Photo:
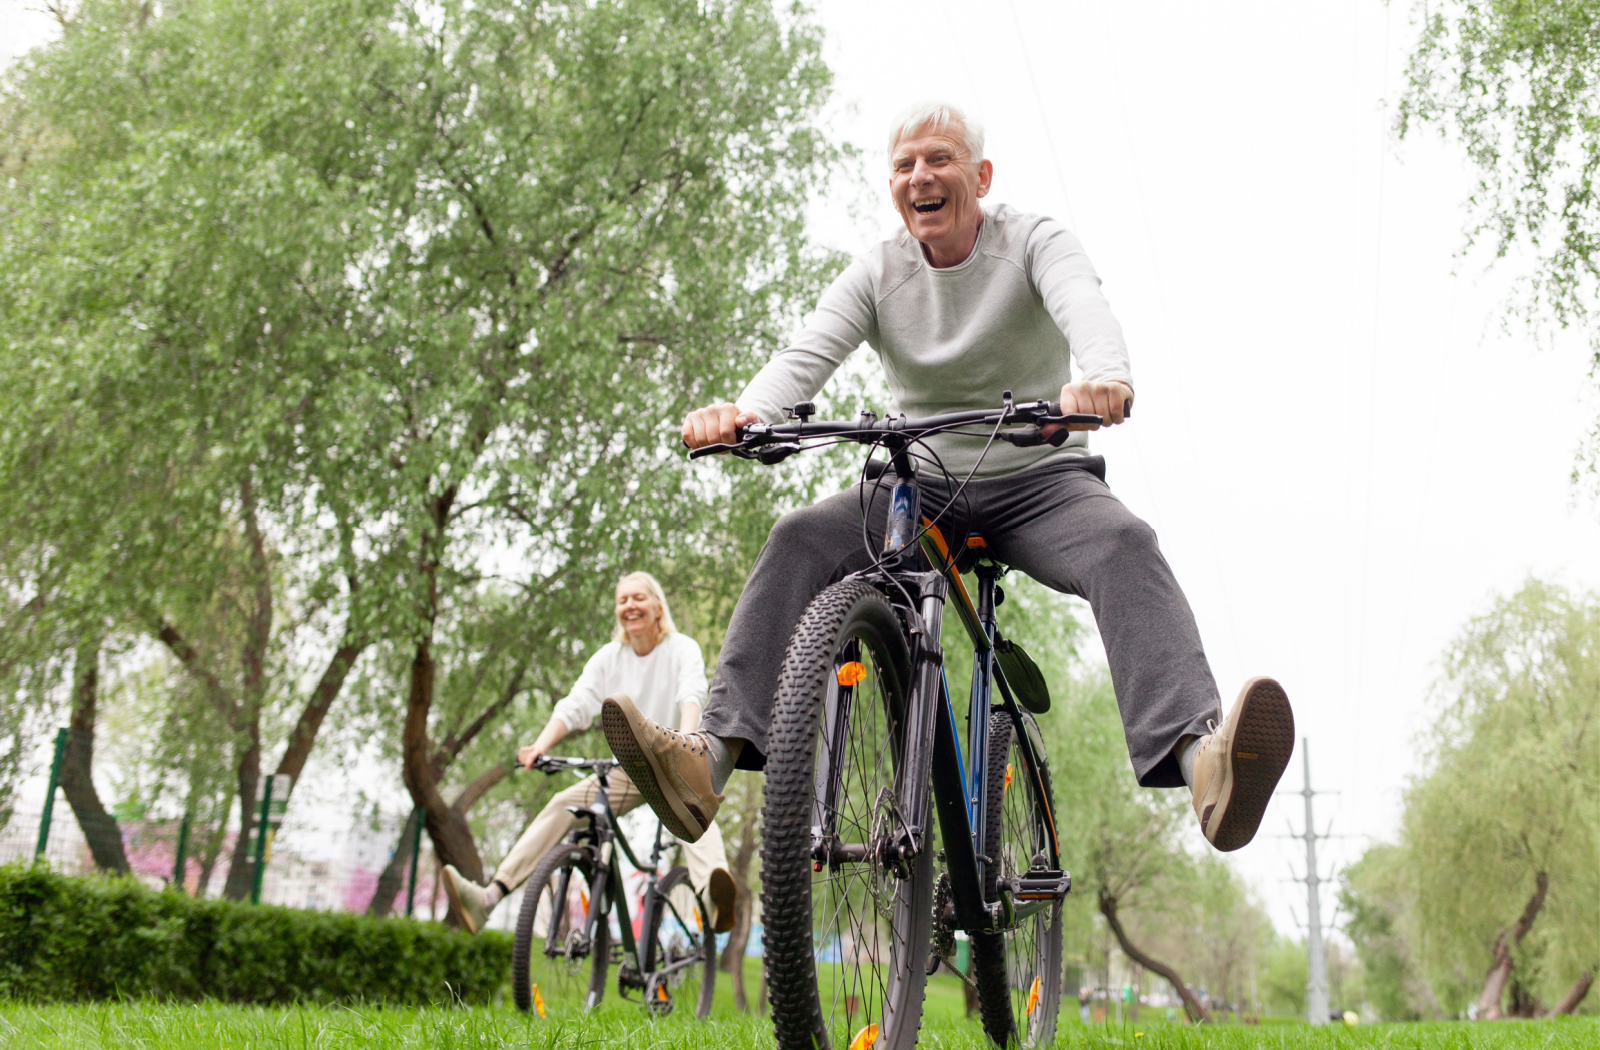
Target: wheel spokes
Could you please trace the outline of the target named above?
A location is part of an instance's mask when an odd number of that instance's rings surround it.
[[[892,706],[879,669],[869,650],[846,645],[840,651],[861,662],[848,696],[849,723],[833,754],[833,806],[826,807],[824,791],[817,792],[819,819],[833,843],[841,845],[815,865],[812,883],[814,960],[818,971],[824,1022],[833,1046],[842,1047],[876,1024],[880,1033],[894,962],[907,956],[904,923],[896,921],[904,883],[882,867],[878,858],[885,827],[896,826],[885,819],[885,798],[895,798],[895,747],[897,733]],[[831,725],[819,726],[817,747],[828,748]]]

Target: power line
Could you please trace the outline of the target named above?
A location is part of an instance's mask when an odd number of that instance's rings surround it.
[[[1060,161],[1050,124],[1042,100],[1026,41],[1016,9],[1014,0],[1007,0],[1031,87],[1033,92],[1040,119],[1051,154],[1067,214],[1068,224],[1076,232],[1078,228],[1064,177],[1064,171]]]

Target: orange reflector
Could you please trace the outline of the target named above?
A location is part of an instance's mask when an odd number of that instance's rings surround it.
[[[589,907],[589,898],[586,892],[580,889],[580,898],[582,907],[586,915]]]
[[[657,998],[661,1001],[666,1001],[668,998],[668,993],[664,985],[657,984]]]
[[[1028,1016],[1031,1016],[1037,1005],[1039,997],[1041,980],[1040,976],[1035,976],[1030,987],[1029,995],[1025,1011]]]
[[[703,931],[703,927],[701,915],[699,908],[696,906],[693,910],[693,915],[697,929]]]
[[[878,1033],[878,1023],[871,1023],[862,1028],[851,1041],[848,1050],[869,1050],[875,1043]]]
[[[533,1002],[538,1015],[542,1018],[546,1016],[546,1012],[543,1000],[536,983],[532,987]]]
[[[1005,773],[1002,792],[1008,789],[1012,779],[1013,765],[1008,762]]]
[[[836,678],[839,684],[846,687],[855,685],[865,677],[866,671],[864,664],[858,661],[850,661],[836,668]]]

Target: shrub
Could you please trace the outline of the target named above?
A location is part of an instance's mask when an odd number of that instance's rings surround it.
[[[499,990],[508,971],[510,939],[492,930],[476,937],[432,923],[191,898],[174,891],[154,892],[131,878],[63,877],[40,866],[0,865],[0,996],[38,1001],[72,1001],[140,997],[261,1003],[361,1001],[414,1004],[449,1001],[486,1002]]]

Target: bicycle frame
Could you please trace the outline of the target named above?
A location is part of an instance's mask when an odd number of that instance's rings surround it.
[[[875,843],[841,843],[831,827],[837,808],[832,775],[847,727],[854,686],[828,679],[823,717],[826,746],[816,760],[817,804],[811,829],[811,854],[816,867],[869,860],[909,877],[912,860],[931,845],[930,828],[907,825],[902,813],[938,815],[957,926],[970,932],[999,931],[1061,899],[1070,890],[1071,876],[1061,870],[1055,812],[1045,785],[1044,756],[995,657],[995,581],[1004,570],[991,562],[978,565],[978,596],[974,601],[936,524],[924,518],[910,447],[927,436],[976,426],[993,427],[990,437],[1021,447],[1061,444],[1070,425],[1105,425],[1101,415],[1063,412],[1060,404],[1043,401],[1016,402],[1006,389],[999,411],[962,411],[911,421],[901,414],[881,421],[869,411],[855,421],[810,421],[816,406],[804,401],[787,412],[794,423],[749,425],[732,444],[712,443],[690,450],[690,460],[725,453],[771,465],[805,449],[804,441],[848,441],[886,448],[894,475],[882,555],[875,566],[853,577],[876,585],[903,613],[911,645],[911,682],[905,692],[908,706],[895,728],[905,735],[902,767],[896,770],[893,809],[901,827]],[[1012,720],[1023,766],[1023,780],[1044,816],[1048,840],[1044,868],[1031,862],[1025,874],[1001,880],[998,902],[984,902],[984,868],[988,863],[986,835],[989,718],[1001,710]],[[949,600],[975,648],[967,752],[964,757],[943,666],[942,619]],[[935,568],[922,568],[919,556]]]
[[[1035,885],[1006,887],[999,902],[985,905],[982,886],[987,857],[986,830],[989,722],[991,713],[1003,710],[1012,720],[1023,761],[1023,777],[1045,816],[1048,841],[1047,868],[1059,872],[1060,852],[1051,800],[1043,784],[1043,762],[1002,670],[994,661],[996,579],[1005,571],[987,560],[979,563],[976,601],[971,594],[939,529],[920,514],[920,490],[903,446],[891,448],[891,463],[896,475],[885,532],[882,568],[864,577],[881,576],[891,600],[902,591],[913,600],[913,670],[904,725],[909,733],[905,773],[897,794],[911,813],[930,813],[925,795],[930,782],[944,845],[943,855],[951,881],[956,925],[970,932],[1001,929],[1050,905],[1060,894]],[[969,726],[966,754],[962,753],[954,708],[943,666],[942,621],[945,604],[951,604],[973,644],[974,660],[968,710]],[[830,743],[836,739],[842,722],[837,714],[848,706],[848,690],[830,681],[825,709]],[[895,851],[901,866],[932,841],[926,828],[908,827]],[[831,757],[825,755],[819,765],[819,781],[827,784]],[[935,569],[928,571],[914,568],[919,552]],[[996,686],[1002,699],[993,703]]]
[[[619,922],[624,958],[631,956],[634,964],[634,979],[630,983],[619,971],[619,983],[639,988],[649,1000],[660,984],[673,974],[697,963],[693,955],[656,970],[648,969],[645,961],[655,959],[658,950],[656,917],[664,906],[687,928],[669,899],[658,890],[660,860],[665,848],[662,838],[662,827],[658,821],[648,866],[638,861],[609,804],[608,769],[597,768],[597,787],[594,799],[587,808],[570,807],[571,813],[589,823],[573,830],[568,840],[577,844],[588,844],[601,878],[596,881],[597,891],[588,904],[583,926],[587,947],[593,947],[598,922],[607,922],[612,902],[620,902]],[[643,943],[635,937],[620,868],[608,846],[618,845],[633,867],[647,874],[642,900]],[[551,958],[563,950],[553,947],[562,917],[552,909],[543,952]],[[566,900],[573,869],[569,867],[562,873],[556,899]],[[702,935],[711,935],[702,924]]]

